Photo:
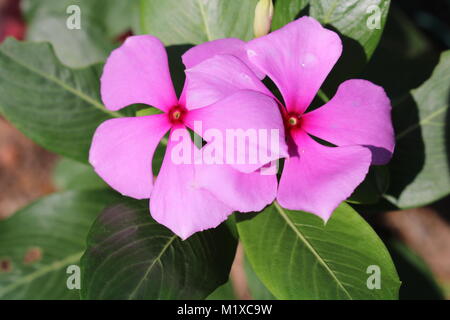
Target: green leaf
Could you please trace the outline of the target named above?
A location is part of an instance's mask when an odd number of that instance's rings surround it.
[[[57,164],[54,170],[53,179],[55,186],[60,190],[91,190],[108,188],[108,186],[95,172],[90,166],[67,158],[62,158]]]
[[[163,113],[164,112],[156,108],[152,107],[148,108],[147,108],[139,110],[136,112],[136,116],[145,116],[159,114]]]
[[[138,4],[138,0],[127,1],[119,0],[79,0],[75,2],[71,0],[47,0],[41,1],[25,0],[22,7],[28,24],[27,40],[36,41],[48,41],[52,43],[59,58],[64,64],[73,67],[80,67],[104,61],[108,54],[115,46],[114,39],[124,32],[130,29],[133,21],[133,7]],[[69,29],[66,25],[67,20],[72,14],[67,13],[67,8],[71,5],[77,5],[81,11],[80,19],[81,23],[80,29]]]
[[[305,212],[285,210],[275,203],[253,216],[240,215],[241,220],[238,224],[238,230],[246,255],[259,278],[270,291],[279,299],[397,299],[400,283],[394,266],[387,250],[382,242],[368,224],[347,204],[342,204],[335,211],[325,226],[319,217]],[[366,273],[369,266],[377,265],[381,271],[381,289],[369,289],[366,282],[371,274]]]
[[[250,40],[253,36],[253,22],[255,9],[257,0],[235,1],[207,0],[141,0],[139,13],[140,15],[140,23],[135,26],[136,33],[154,35],[161,39],[165,45],[182,44],[197,44],[216,39],[231,37],[239,38],[243,40]]]
[[[244,260],[244,267],[248,285],[252,299],[257,300],[272,300],[277,299],[273,295],[260,280],[253,270],[246,257]]]
[[[310,2],[310,10],[309,14],[326,26],[330,26],[339,31],[341,34],[358,42],[364,50],[367,60],[370,58],[377,46],[382,34],[389,10],[390,0],[366,0],[350,1],[328,0],[315,0]],[[379,25],[372,29],[368,26],[372,21],[372,17],[379,13],[380,21]],[[376,6],[379,11],[367,12],[370,6]]]
[[[444,296],[443,293],[430,270],[423,260],[414,252],[402,243],[395,240],[390,240],[387,245],[402,280],[402,284],[399,295],[401,300],[443,300]]]
[[[66,271],[68,265],[79,265],[79,260],[85,248],[85,239],[89,229],[97,214],[106,206],[120,199],[117,194],[106,191],[92,191],[88,192],[70,191],[55,194],[42,199],[15,214],[7,220],[0,221],[0,259],[2,266],[8,265],[8,270],[0,269],[0,299],[79,299],[79,290],[68,290],[66,283],[69,276]]]
[[[107,119],[120,116],[119,113],[109,111],[100,103],[99,94],[99,81],[101,70],[100,65],[82,69],[71,69],[62,65],[55,56],[51,46],[46,43],[22,43],[12,39],[8,39],[0,47],[0,111],[20,130],[30,138],[47,149],[82,162],[86,162],[92,136],[98,125]]]
[[[81,296],[85,299],[204,299],[227,280],[236,249],[236,241],[224,224],[215,229],[198,233],[183,241],[166,228],[153,220],[148,212],[148,203],[129,200],[105,210],[98,218],[89,232],[86,252],[81,260],[83,274]]]
[[[271,30],[275,30],[280,28],[298,17],[302,10],[306,8],[310,1],[308,0],[276,0],[274,7],[274,13],[272,21],[272,26]]]
[[[449,156],[450,140],[448,122],[449,124],[449,112],[450,72],[450,50],[443,52],[440,61],[430,78],[418,88],[411,91],[410,96],[406,97],[400,104],[394,107],[393,114],[397,142],[393,160],[391,162],[391,186],[388,192],[390,200],[399,207],[404,208],[422,206],[442,198],[450,193],[450,160]]]

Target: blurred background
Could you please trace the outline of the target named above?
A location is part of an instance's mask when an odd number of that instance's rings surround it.
[[[361,208],[365,217],[384,240],[392,254],[401,278],[405,283],[401,290],[401,298],[425,299],[442,298],[450,299],[450,196],[429,206],[408,210],[396,210],[387,205],[383,208]],[[441,52],[450,48],[450,0],[431,1],[405,0],[393,1],[382,40],[373,57],[361,77],[367,78],[388,88],[388,95],[395,96],[395,90],[413,89],[429,77]],[[58,157],[39,147],[11,125],[0,114],[0,219],[5,219],[21,207],[42,196],[58,190],[58,182],[54,178],[54,172],[60,164]],[[22,40],[27,38],[27,24],[21,13],[21,0],[0,0],[0,42],[10,36]],[[242,270],[243,258],[238,255],[232,271],[234,291],[238,298],[252,298],[249,292],[246,278]],[[129,33],[118,34],[114,41],[121,42]],[[381,74],[378,66],[386,66]],[[406,42],[405,37],[414,40]]]

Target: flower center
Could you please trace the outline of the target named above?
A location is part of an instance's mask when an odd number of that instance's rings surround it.
[[[297,113],[288,113],[285,117],[285,122],[288,129],[297,129],[301,127],[302,122],[301,115]]]
[[[184,116],[186,112],[186,109],[183,107],[179,106],[175,106],[171,108],[168,113],[169,119],[170,122],[174,124],[178,123],[182,123],[183,121]]]

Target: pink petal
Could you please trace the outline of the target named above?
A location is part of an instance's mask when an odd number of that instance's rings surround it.
[[[98,127],[94,135],[90,151],[89,160],[92,165],[99,176],[108,183],[111,187],[124,195],[138,199],[142,199],[149,198],[153,187],[152,160],[154,152],[161,139],[169,129],[170,125],[165,114],[131,118],[122,118],[107,120]]]
[[[216,198],[211,193],[200,186],[195,180],[196,165],[192,164],[176,164],[172,159],[172,150],[176,144],[169,137],[169,142],[164,160],[159,174],[156,180],[155,185],[150,201],[150,210],[153,218],[170,229],[184,240],[194,233],[203,230],[216,227],[225,220],[234,210]],[[195,147],[191,142],[191,149]]]
[[[158,108],[162,110],[167,110],[172,106],[176,105],[178,101],[172,83],[169,71],[167,56],[165,49],[163,45],[158,38],[148,35],[141,36],[132,36],[126,39],[122,46],[112,52],[105,65],[101,81],[101,91],[102,99],[106,107],[111,110],[118,110],[131,104],[140,103],[150,105]]]
[[[325,105],[313,111],[303,115],[303,129],[313,135],[339,146],[350,145],[363,145],[371,149],[373,157],[372,162],[375,164],[385,164],[390,160],[395,146],[395,140],[391,117],[391,106],[390,101],[385,92],[382,88],[368,81],[362,80],[348,80],[340,85],[335,96]]]
[[[266,206],[274,201],[277,193],[277,179],[276,175],[264,175],[259,171],[251,173],[242,173],[227,165],[204,164],[197,172],[197,178],[199,185],[211,192],[215,197],[230,206],[236,211],[245,212],[255,212],[260,211]]]
[[[187,69],[191,68],[202,62],[215,56],[221,54],[228,54],[236,56],[240,59],[251,68],[253,72],[255,72],[260,79],[264,78],[265,75],[258,70],[257,67],[250,63],[248,59],[245,46],[246,44],[245,42],[239,39],[235,38],[226,38],[224,39],[220,39],[204,43],[196,46],[188,50],[182,57],[183,62],[186,68]]]
[[[283,123],[276,101],[262,93],[246,90],[242,90],[212,105],[198,109],[190,110],[185,117],[185,121],[188,126],[208,142],[214,140],[205,133],[214,131],[219,132],[223,138],[223,156],[231,160],[224,162],[243,172],[249,173],[254,171],[271,161],[287,156],[287,147],[285,140]],[[241,134],[241,138],[231,145],[227,148],[226,142],[232,142],[232,138],[227,139],[227,134],[230,138],[230,133]],[[244,133],[257,138],[245,139]],[[240,157],[243,161],[238,163]],[[251,159],[252,154],[256,156]]]
[[[280,182],[277,199],[281,206],[287,209],[307,211],[315,214],[327,221],[336,207],[343,201],[349,197],[354,190],[364,179],[368,171],[371,160],[371,154],[368,149],[360,146],[328,147],[319,144],[302,131],[298,131],[294,138],[296,146],[296,154],[286,160]]]
[[[274,97],[271,93],[251,70],[239,59],[230,55],[218,55],[211,59],[207,60],[190,69],[186,70],[188,80],[186,93],[187,95],[187,105],[190,109],[194,109],[206,106],[216,102],[240,90],[245,89],[253,90],[264,93],[269,96]]]
[[[304,112],[315,96],[318,90],[338,59],[341,54],[342,46],[339,36],[335,33],[322,27],[319,22],[309,17],[303,17],[265,36],[250,41],[247,45],[247,53],[250,61],[269,76],[276,84],[283,96],[288,111]]]

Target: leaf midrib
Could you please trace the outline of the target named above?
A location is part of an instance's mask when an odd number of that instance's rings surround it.
[[[209,28],[208,21],[203,3],[202,4],[202,0],[197,0],[197,3],[199,7],[203,23],[205,32],[207,39],[207,41],[212,41],[213,39],[213,37]]]
[[[331,23],[331,17],[336,9],[337,8],[338,0],[335,0],[331,5],[329,11],[324,14],[323,23],[325,25],[326,25]]]
[[[301,242],[303,242],[308,250],[310,251],[317,260],[325,269],[349,299],[354,300],[350,294],[344,286],[324,259],[320,255],[317,251],[308,240],[295,225],[291,219],[287,215],[282,208],[275,200],[274,205],[278,212],[288,225],[294,232]]]
[[[132,300],[135,296],[147,277],[153,269],[153,268],[158,261],[160,261],[160,260],[166,251],[177,237],[176,235],[173,235],[164,246],[161,250],[161,251],[158,255],[152,262],[147,269],[145,273],[139,282],[136,286],[136,287],[130,294],[128,298],[130,300]]]
[[[17,59],[13,56],[7,53],[2,49],[0,52],[11,60],[15,63],[43,78],[58,85],[64,89],[70,92],[81,99],[85,101],[97,109],[111,116],[117,118],[122,116],[119,113],[111,111],[94,99],[56,78],[28,65]]]
[[[396,136],[396,140],[398,141],[410,133],[417,129],[423,125],[425,125],[431,121],[433,119],[448,109],[448,108],[447,104],[446,106],[440,108],[418,122],[410,126],[404,130]]]

